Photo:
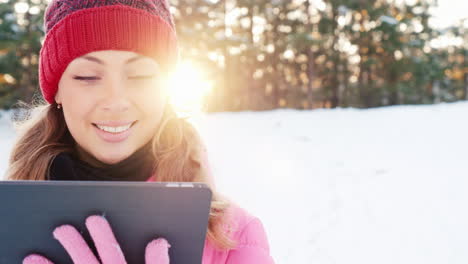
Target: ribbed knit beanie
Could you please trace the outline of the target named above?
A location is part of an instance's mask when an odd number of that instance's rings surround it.
[[[170,12],[168,0],[52,0],[46,10],[44,18],[45,37],[43,45],[40,51],[39,66],[39,81],[42,94],[45,100],[52,104],[57,91],[59,81],[68,64],[73,60],[90,52],[102,50],[122,50],[131,51],[154,58],[164,69],[171,70],[177,64],[178,56],[177,38],[173,19]]]

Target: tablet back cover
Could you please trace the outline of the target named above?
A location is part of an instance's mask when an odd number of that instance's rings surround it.
[[[69,223],[79,230],[92,250],[97,254],[85,224],[86,217],[95,214],[104,215],[109,222],[129,264],[139,264],[144,263],[145,246],[154,238],[165,237],[171,245],[169,251],[171,264],[201,264],[207,228],[212,193],[204,183],[115,182],[52,181],[5,181],[0,183],[0,264],[22,263],[24,256],[33,253],[39,253],[57,264],[73,263],[58,241],[54,239],[52,233],[56,226]]]

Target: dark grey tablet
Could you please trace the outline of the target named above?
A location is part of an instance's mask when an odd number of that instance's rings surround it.
[[[0,264],[20,264],[25,256],[31,253],[40,253],[57,264],[72,263],[71,259],[58,241],[54,239],[52,233],[55,227],[64,224],[71,224],[77,228],[96,254],[95,249],[85,224],[86,217],[93,214],[104,214],[109,222],[129,264],[143,264],[146,244],[155,238],[165,237],[172,246],[169,250],[171,264],[200,264],[204,248],[212,193],[206,185],[201,183],[121,182],[57,181],[0,181]]]

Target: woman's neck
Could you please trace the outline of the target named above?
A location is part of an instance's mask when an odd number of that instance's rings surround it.
[[[93,166],[94,167],[101,168],[105,168],[112,165],[103,162],[99,160],[82,148],[77,144],[75,144],[75,153],[76,153],[78,158],[86,163],[87,163]]]

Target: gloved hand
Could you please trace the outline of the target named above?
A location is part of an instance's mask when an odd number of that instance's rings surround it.
[[[100,258],[103,264],[126,264],[125,258],[108,222],[104,217],[97,215],[93,215],[86,218],[86,226],[90,234],[98,252]],[[79,232],[72,225],[63,225],[58,227],[54,230],[53,235],[61,244],[65,249],[72,259],[74,264],[99,264],[99,262]],[[169,259],[168,250],[170,246],[164,238],[158,238],[147,244],[145,252],[145,264],[169,264]],[[37,254],[32,254],[23,259],[23,264],[53,264],[49,259]]]

